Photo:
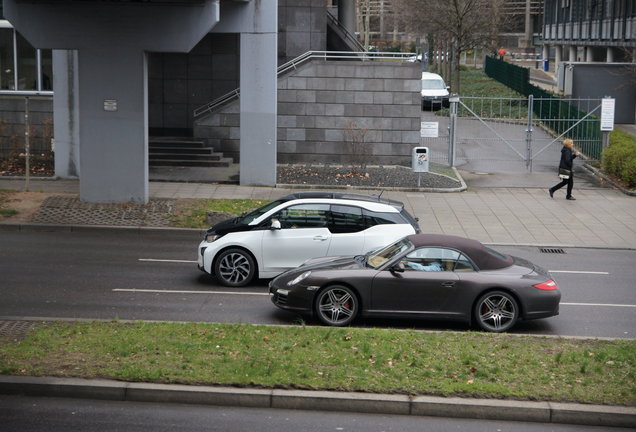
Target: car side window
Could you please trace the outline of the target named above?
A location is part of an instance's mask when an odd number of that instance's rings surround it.
[[[403,224],[407,223],[400,214],[396,213],[373,212],[365,209],[363,211],[365,226],[368,227],[384,224]]]
[[[298,205],[293,205],[282,210],[272,217],[272,219],[278,219],[282,229],[307,228],[327,227],[329,215],[329,204],[300,204]]]
[[[403,258],[402,262],[406,270],[425,271],[471,271],[475,269],[467,258],[459,252],[451,249],[432,247],[423,247],[413,251]]]
[[[365,227],[364,219],[362,213],[362,209],[358,207],[342,205],[331,205],[331,223],[329,224],[329,228],[332,233],[350,233],[362,231]]]

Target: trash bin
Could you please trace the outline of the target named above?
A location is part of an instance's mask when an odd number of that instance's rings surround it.
[[[544,58],[543,61],[543,70],[546,72],[550,71],[549,70],[549,60],[548,58]]]
[[[414,147],[412,151],[412,166],[413,172],[429,172],[429,151],[428,147]]]

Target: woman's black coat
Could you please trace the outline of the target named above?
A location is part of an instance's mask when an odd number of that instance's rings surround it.
[[[561,150],[561,157],[559,165],[559,169],[566,169],[571,172],[573,168],[573,161],[576,157],[576,155],[570,147],[563,146]]]

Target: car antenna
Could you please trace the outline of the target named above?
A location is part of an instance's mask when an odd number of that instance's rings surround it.
[[[382,190],[378,196],[377,195],[378,201],[379,201],[382,194],[383,194],[384,190]]]

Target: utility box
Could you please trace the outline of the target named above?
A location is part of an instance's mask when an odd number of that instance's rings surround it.
[[[429,151],[428,147],[414,147],[412,151],[412,168],[414,172],[429,172]]]

